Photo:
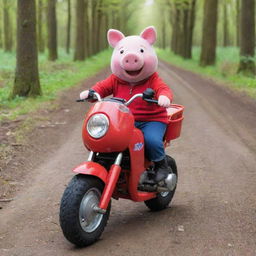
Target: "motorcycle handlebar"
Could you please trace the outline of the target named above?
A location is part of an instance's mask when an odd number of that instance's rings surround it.
[[[127,106],[137,98],[140,97],[147,102],[152,103],[158,104],[158,100],[152,99],[154,95],[154,91],[153,90],[148,88],[144,93],[140,93],[133,96],[126,102],[124,104]],[[98,93],[93,90],[88,90],[90,91],[87,99],[77,99],[76,102],[83,102],[93,100],[103,101],[102,100],[101,96]],[[151,95],[145,94],[149,92],[147,91],[150,90],[149,93],[153,93]]]

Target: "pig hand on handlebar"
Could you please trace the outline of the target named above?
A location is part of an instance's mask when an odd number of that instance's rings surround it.
[[[87,99],[89,94],[89,90],[86,90],[81,92],[79,97],[80,97],[81,100],[83,100]]]
[[[162,107],[168,108],[169,107],[171,103],[169,98],[163,95],[160,95],[158,99],[158,105]]]

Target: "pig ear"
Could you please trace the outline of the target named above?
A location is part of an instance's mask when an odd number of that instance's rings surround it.
[[[119,41],[123,39],[125,37],[123,33],[118,30],[113,29],[109,29],[111,30],[108,30],[107,37],[109,45],[113,47],[114,49],[115,47]]]
[[[156,40],[156,31],[154,27],[152,26],[146,28],[141,32],[140,36],[144,39],[148,41],[150,45],[153,45]]]

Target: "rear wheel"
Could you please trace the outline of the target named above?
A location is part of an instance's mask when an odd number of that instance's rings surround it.
[[[171,191],[167,192],[162,192],[158,193],[156,197],[152,199],[148,200],[144,202],[149,209],[153,211],[157,211],[165,209],[170,203],[171,202],[176,190],[177,182],[175,188]],[[178,182],[178,175],[176,163],[174,159],[175,158],[169,157],[171,156],[166,155],[168,165],[172,170],[172,171],[175,175],[176,173],[177,179]]]
[[[60,225],[62,229],[64,236],[72,243],[78,246],[86,246],[91,244],[98,240],[104,229],[107,223],[109,217],[110,209],[110,204],[105,214],[98,213],[95,209],[95,206],[98,206],[100,199],[104,186],[102,181],[95,177],[84,175],[75,175],[72,179],[64,192],[61,202],[60,209]]]

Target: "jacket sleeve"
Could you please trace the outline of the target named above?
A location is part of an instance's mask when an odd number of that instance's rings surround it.
[[[98,93],[99,93],[102,98],[106,97],[112,94],[113,92],[114,80],[112,75],[109,76],[109,77],[104,80],[98,82],[91,88],[94,90]]]
[[[166,96],[170,99],[171,103],[173,99],[173,94],[171,90],[168,86],[168,85],[164,83],[162,79],[158,76],[153,79],[152,88],[156,93],[155,97],[158,99],[160,95],[162,95]]]

